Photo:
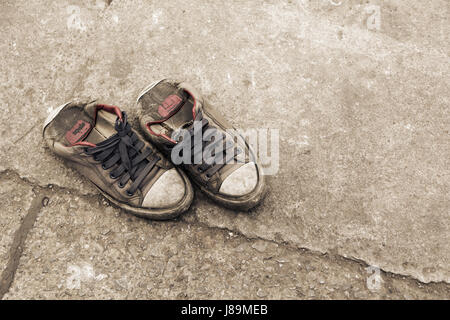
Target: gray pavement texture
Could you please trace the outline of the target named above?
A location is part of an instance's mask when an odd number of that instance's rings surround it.
[[[208,298],[355,299],[450,298],[450,146],[449,142],[450,66],[450,2],[445,0],[417,1],[296,0],[240,1],[93,1],[16,1],[1,1],[0,100],[4,115],[0,119],[1,146],[0,179],[0,294],[5,299],[97,298],[108,299]],[[280,161],[278,174],[268,177],[269,194],[261,205],[249,213],[232,212],[213,203],[197,192],[192,208],[177,221],[155,222],[137,218],[109,205],[87,181],[50,153],[41,140],[41,124],[51,109],[75,98],[97,98],[128,111],[132,118],[136,117],[134,102],[139,91],[151,81],[165,77],[190,81],[239,128],[275,128],[280,130]]]

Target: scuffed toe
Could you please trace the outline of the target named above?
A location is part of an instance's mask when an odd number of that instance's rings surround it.
[[[147,193],[143,201],[142,206],[149,208],[162,208],[174,206],[181,201],[186,192],[184,183],[182,178],[179,174],[177,170],[173,168],[164,173],[154,184]]]
[[[230,196],[242,196],[247,194],[253,191],[257,184],[258,180],[258,176],[256,167],[254,162],[249,162],[236,170],[227,177],[223,182],[220,188],[219,193]]]

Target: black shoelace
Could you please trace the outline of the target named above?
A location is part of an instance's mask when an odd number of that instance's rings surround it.
[[[87,147],[85,150],[86,154],[93,156],[96,161],[102,162],[102,169],[108,170],[116,165],[116,168],[110,172],[111,179],[119,179],[118,186],[122,189],[131,178],[132,182],[130,187],[126,192],[130,197],[134,194],[154,166],[160,159],[149,147],[144,148],[145,144],[139,138],[132,130],[130,125],[127,121],[127,116],[125,112],[122,112],[122,120],[116,118],[115,126],[116,134],[104,141],[98,143],[96,147]],[[149,159],[148,157],[153,154]]]
[[[204,118],[201,111],[197,113],[194,123],[188,127],[187,131],[191,138],[191,163],[182,165],[189,166],[196,166],[196,170],[201,174],[205,173],[206,179],[210,179],[214,174],[232,160],[243,151],[239,147],[234,147],[234,143],[226,139],[226,135],[218,131],[216,127],[210,125],[208,120]],[[202,154],[202,164],[194,164],[194,159],[196,155],[195,150],[198,149],[203,153],[206,148],[212,149],[211,155],[208,158],[207,162],[204,154]],[[196,123],[201,123],[201,127],[203,140],[195,141],[194,136],[197,133],[194,131]],[[215,154],[215,146],[221,143],[223,144],[222,148],[223,152]],[[171,151],[174,145],[166,145],[167,151]],[[196,148],[196,144],[200,143],[202,144],[202,148]],[[231,152],[227,152],[227,149],[235,148]],[[208,141],[210,136],[214,136],[212,140]],[[209,131],[205,134],[206,129],[214,129]],[[218,137],[222,137],[219,139],[213,139]],[[196,127],[200,129],[200,126]]]

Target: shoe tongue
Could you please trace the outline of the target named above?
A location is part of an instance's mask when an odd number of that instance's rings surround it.
[[[168,83],[162,82],[157,85],[153,91],[155,93],[151,95],[146,95],[143,97],[145,104],[153,106],[151,109],[151,115],[153,119],[159,121],[167,119],[177,112],[178,110],[184,103],[187,98],[187,95],[184,90],[173,85]]]
[[[152,106],[149,111],[153,121],[159,121],[160,123],[152,125],[152,129],[159,134],[163,134],[171,136],[172,132],[184,127],[191,123],[193,119],[192,111],[193,105],[193,101],[185,90],[166,82],[161,82],[152,90],[153,94],[143,96],[144,101],[142,102],[146,105]]]
[[[96,122],[94,127],[86,138],[85,141],[92,143],[97,144],[109,138],[118,132],[115,129],[115,124],[117,117],[117,115],[108,112],[104,110],[98,110],[97,115]]]

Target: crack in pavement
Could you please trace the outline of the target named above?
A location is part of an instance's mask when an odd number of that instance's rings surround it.
[[[196,221],[196,224],[190,223],[182,218],[185,223],[203,227],[207,229],[229,232],[244,238],[249,241],[254,241],[258,240],[273,243],[288,248],[292,250],[299,251],[303,254],[308,254],[312,256],[319,257],[332,261],[337,260],[344,262],[344,263],[357,264],[365,269],[372,266],[362,259],[354,257],[348,257],[327,252],[323,252],[304,247],[301,247],[288,241],[276,242],[278,241],[257,236],[253,237],[248,236],[238,231],[224,227],[214,226],[200,221]],[[409,281],[413,282],[418,285],[425,287],[434,285],[447,287],[450,291],[450,283],[443,281],[431,281],[427,283],[423,282],[418,279],[408,275],[396,273],[379,268],[380,272],[384,275],[398,280]]]
[[[75,93],[83,91],[82,90],[83,83],[89,74],[89,72],[88,68],[92,63],[92,59],[89,55],[89,57],[87,57],[84,63],[79,66],[78,71],[79,76],[78,76],[74,86],[72,89],[70,96],[73,101],[73,97],[75,97]]]
[[[0,277],[0,301],[7,292],[8,292],[13,282],[15,274],[19,265],[20,258],[22,255],[26,239],[36,220],[38,214],[42,208],[48,204],[48,198],[42,194],[43,193],[39,190],[33,190],[35,197],[32,201],[30,207],[19,228],[15,233],[14,238],[9,251],[9,258],[7,264]]]
[[[21,176],[15,171],[11,169],[0,171],[0,178],[4,175],[11,175],[27,184],[31,186],[36,195],[26,216],[20,228],[16,233],[11,249],[10,260],[7,267],[0,278],[0,299],[9,289],[12,283],[14,277],[27,235],[32,228],[39,212],[45,205],[46,191],[59,192],[67,192],[76,194],[80,198],[90,200],[103,198],[100,194],[96,195],[82,194],[76,189],[58,186],[59,185],[43,186],[32,182],[26,178]],[[238,231],[224,227],[215,226],[199,221],[194,216],[194,221],[190,221],[183,217],[174,220],[186,225],[190,225],[200,227],[209,230],[231,233],[248,241],[255,241],[259,240],[276,244],[298,252],[301,254],[306,254],[315,257],[320,257],[335,263],[338,261],[350,264],[357,264],[363,268],[371,267],[368,263],[361,259],[353,257],[347,257],[337,254],[325,253],[296,245],[292,243],[285,241],[278,242],[274,240],[257,236],[253,237],[248,236]],[[423,288],[440,287],[450,291],[450,284],[444,281],[425,283],[409,275],[399,274],[384,270],[380,268],[380,272],[385,276],[402,281],[413,283]]]
[[[21,136],[16,140],[15,139],[14,144],[16,144],[22,140],[24,138],[30,133],[34,130],[39,123],[41,123],[41,119],[40,119],[32,126],[31,126],[29,130],[28,130]]]

